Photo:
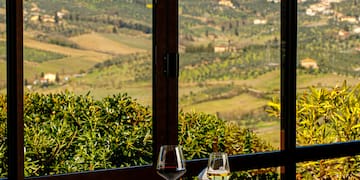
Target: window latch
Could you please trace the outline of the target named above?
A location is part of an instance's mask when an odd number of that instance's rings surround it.
[[[177,53],[166,53],[166,55],[164,57],[164,68],[163,70],[165,76],[166,74],[166,77],[178,77],[179,75],[179,54]]]

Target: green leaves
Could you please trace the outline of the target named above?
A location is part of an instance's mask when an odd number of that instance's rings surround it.
[[[151,109],[138,103],[126,94],[119,94],[99,100],[93,99],[89,94],[78,96],[66,91],[62,93],[52,94],[45,94],[31,93],[25,94],[24,105],[24,126],[25,172],[25,176],[37,176],[86,171],[108,168],[138,166],[152,163],[152,116]],[[237,123],[224,121],[213,115],[202,113],[189,113],[179,112],[179,142],[184,148],[185,157],[189,159],[208,157],[209,153],[215,151],[222,151],[232,154],[249,153],[272,150],[270,146],[257,137],[252,131],[241,128]],[[0,130],[4,133],[0,133],[0,175],[4,177],[7,173],[6,114],[6,97],[0,94]],[[259,171],[248,171],[246,176],[258,177],[265,172],[270,177],[276,177],[276,169],[268,169]],[[238,178],[245,177],[240,174],[233,174]]]
[[[235,122],[227,122],[213,115],[202,113],[197,113],[193,112],[189,113],[180,112],[179,117],[179,143],[183,146],[184,156],[188,159],[203,158],[207,158],[210,152],[226,152],[231,155],[234,154],[239,154],[261,152],[273,150],[271,146],[256,136],[256,134],[248,129],[242,128]],[[247,177],[258,178],[266,177],[270,179],[278,177],[276,168],[265,168],[267,169],[253,170],[245,172],[232,174],[232,179],[243,179]]]
[[[152,145],[152,138],[151,133],[152,119],[150,109],[137,103],[126,94],[120,94],[105,98],[99,101],[92,98],[89,94],[82,96],[78,96],[68,92],[53,94],[46,94],[30,93],[25,95],[24,104],[24,127],[25,170],[25,176],[34,176],[66,173],[99,169],[149,164],[151,163]],[[0,172],[2,176],[6,176],[7,170],[6,157],[7,146],[6,142],[6,97],[0,94],[0,130],[5,133],[0,133]]]
[[[184,156],[188,159],[203,158],[208,157],[209,152],[216,151],[225,151],[225,122],[217,118],[216,116],[203,113],[188,113],[180,112],[179,117],[179,142],[183,147],[184,152]]]
[[[345,142],[360,139],[360,85],[350,87],[344,82],[342,86],[331,88],[333,89],[320,89],[312,88],[298,95],[297,100],[297,145],[304,146],[314,144],[325,144],[339,142]],[[359,174],[360,164],[360,157],[341,158],[334,160],[325,160],[308,163],[299,163],[298,170],[302,177],[309,179],[324,179],[329,178],[344,179],[355,178],[355,174]],[[273,100],[273,102],[269,103],[268,111],[271,116],[279,117],[280,109],[278,100]]]

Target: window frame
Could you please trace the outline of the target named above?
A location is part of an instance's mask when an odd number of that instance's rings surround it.
[[[23,104],[23,23],[23,7],[22,0],[6,0],[6,31],[7,37],[6,41],[7,57],[7,121],[8,153],[8,179],[24,179],[24,137]]]
[[[297,12],[297,0],[282,0],[281,5],[281,134],[281,151],[276,151],[230,156],[230,165],[233,171],[282,166],[281,179],[296,179],[296,163],[306,161],[313,161],[322,159],[356,155],[360,154],[360,141],[308,146],[304,147],[296,147],[296,121],[286,121],[290,119],[296,119],[296,76]],[[24,148],[23,92],[23,0],[6,0],[7,60],[7,101],[8,109],[7,113],[8,125],[8,179],[20,180],[27,179],[69,180],[83,178],[90,180],[111,179],[119,178],[124,179],[136,179],[141,178],[160,179],[153,168],[154,164],[143,166],[92,171],[37,177],[24,177]],[[166,77],[163,72],[165,68],[164,59],[168,53],[178,53],[178,0],[153,0],[153,117],[153,163],[156,159],[157,151],[161,144],[177,144],[178,104],[178,77]],[[208,159],[187,160],[187,171],[186,176],[196,176],[206,165]]]

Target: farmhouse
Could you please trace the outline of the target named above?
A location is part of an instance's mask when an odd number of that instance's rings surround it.
[[[323,2],[330,3],[339,3],[343,1],[344,0],[322,0]]]
[[[306,59],[302,59],[300,63],[301,67],[303,67],[307,69],[317,69],[319,68],[317,64],[316,60],[309,58],[304,58]]]
[[[267,24],[267,20],[263,19],[255,19],[253,22],[253,24],[257,25],[262,24]]]
[[[316,12],[312,9],[308,8],[307,10],[306,8],[306,15],[311,16],[315,16],[316,14]]]
[[[56,80],[56,74],[48,73],[44,74],[44,75],[43,79],[47,81],[49,83],[54,83]]]
[[[31,7],[30,11],[33,12],[39,12],[42,10],[36,5],[38,4],[32,3],[31,2]]]
[[[236,8],[235,7],[231,1],[229,0],[221,0],[217,3],[220,5],[227,6],[232,8]]]
[[[353,30],[354,33],[359,34],[360,32],[360,27],[355,27]]]
[[[214,52],[216,53],[231,52],[235,52],[237,50],[235,46],[230,44],[229,45],[221,44],[219,45],[215,45],[214,48]]]
[[[55,23],[55,17],[53,16],[47,15],[43,15],[42,18],[43,23],[44,22],[51,23]]]
[[[322,2],[310,5],[309,8],[306,9],[306,14],[310,16],[314,16],[318,13],[324,14],[328,14],[335,13],[331,10],[331,6],[330,3],[326,1],[322,1]]]
[[[226,52],[227,50],[227,46],[220,45],[218,46],[214,46],[214,52],[217,53]]]
[[[39,21],[39,17],[40,19],[39,15],[35,15],[30,17],[30,21],[36,22]]]
[[[345,17],[341,17],[340,20],[341,22],[345,22],[352,23],[354,24],[358,22],[356,18],[357,17],[346,16]]]
[[[267,0],[267,2],[278,3],[280,3],[280,0]]]
[[[341,37],[345,37],[345,38],[349,36],[351,34],[349,32],[344,30],[340,30],[338,33],[339,36]]]

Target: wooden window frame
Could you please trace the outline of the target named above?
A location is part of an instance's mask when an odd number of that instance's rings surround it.
[[[295,179],[296,173],[296,163],[306,161],[313,161],[322,159],[356,155],[360,154],[360,141],[300,147],[296,147],[296,83],[297,5],[297,0],[282,0],[281,5],[281,134],[281,150],[269,152],[230,156],[230,165],[233,171],[263,168],[268,167],[282,167],[281,179]],[[161,179],[154,170],[153,165],[73,173],[50,176],[32,177],[24,177],[24,149],[23,88],[23,0],[6,0],[7,60],[7,99],[8,109],[7,113],[8,125],[8,179],[15,180],[29,179],[52,180],[75,180],[83,178],[89,180],[114,179]],[[153,14],[153,117],[153,150],[153,162],[156,162],[156,153],[161,144],[177,144],[178,104],[178,77],[168,77],[164,75],[164,57],[169,53],[178,53],[178,0],[153,0],[154,7]],[[208,159],[187,160],[187,171],[186,176],[196,176],[206,165]]]

